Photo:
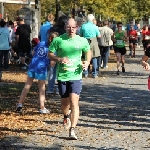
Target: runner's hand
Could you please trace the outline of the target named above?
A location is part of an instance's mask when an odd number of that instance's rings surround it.
[[[148,71],[149,69],[150,71],[150,67],[148,63],[147,63],[143,65],[143,68]]]
[[[83,61],[82,65],[82,69],[85,70],[87,70],[90,63],[87,61]]]
[[[63,64],[65,64],[69,63],[69,59],[66,57],[62,57],[64,58],[59,58],[58,62],[59,62]]]

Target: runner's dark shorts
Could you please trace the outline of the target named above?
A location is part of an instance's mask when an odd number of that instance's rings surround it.
[[[119,48],[119,47],[114,46],[114,49],[115,53],[121,53],[121,55],[125,55],[126,53],[126,47]]]
[[[147,49],[146,47],[145,55],[149,57],[150,59],[150,47],[148,47]]]
[[[80,95],[80,94],[82,87],[82,80],[77,80],[63,81],[58,80],[58,85],[59,93],[61,97],[61,98],[65,98],[69,97],[70,93],[74,93],[78,95]]]
[[[137,44],[137,40],[129,40],[129,43],[133,43],[133,45],[136,45]]]
[[[142,40],[143,45],[144,49],[146,49],[148,44],[150,41],[150,40]]]

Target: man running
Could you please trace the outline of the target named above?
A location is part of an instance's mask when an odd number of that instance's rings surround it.
[[[64,124],[68,129],[69,127],[69,139],[71,139],[76,140],[77,138],[74,131],[75,128],[79,117],[79,96],[81,91],[82,83],[82,70],[86,70],[88,67],[90,63],[91,59],[91,55],[90,46],[86,38],[81,37],[78,35],[76,35],[77,28],[77,24],[75,20],[73,19],[69,19],[65,27],[66,31],[67,32],[59,37],[56,37],[51,44],[49,48],[50,52],[49,53],[49,58],[57,62],[57,77],[58,83],[59,93],[61,97],[61,105],[64,116]],[[82,65],[82,63],[81,59],[82,53],[83,50],[85,53],[85,57],[86,59]],[[68,114],[70,108],[71,112],[69,116],[69,113]],[[57,56],[54,55],[54,53],[57,53]]]

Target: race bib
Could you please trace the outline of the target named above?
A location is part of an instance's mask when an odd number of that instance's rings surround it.
[[[148,40],[150,39],[150,36],[147,36],[146,34],[145,39]]]
[[[65,64],[62,65],[63,70],[70,71],[75,71],[76,69],[76,65],[77,59],[69,59],[69,62]]]
[[[135,38],[133,35],[128,36],[132,39]]]
[[[123,40],[117,40],[116,44],[119,45],[123,45]]]

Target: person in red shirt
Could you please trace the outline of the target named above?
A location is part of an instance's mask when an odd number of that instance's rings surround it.
[[[148,27],[148,31],[146,31],[145,36],[145,45],[147,49],[147,46],[150,41],[150,27]]]
[[[144,51],[146,50],[146,42],[145,37],[147,30],[146,31],[147,26],[145,26],[147,25],[143,26],[142,32],[142,36],[143,40],[142,40]]]
[[[131,24],[130,29],[128,34],[129,38],[129,46],[131,50],[131,56],[132,58],[135,57],[135,50],[137,42],[137,36],[138,38],[137,32],[134,28],[133,24],[132,26]]]

